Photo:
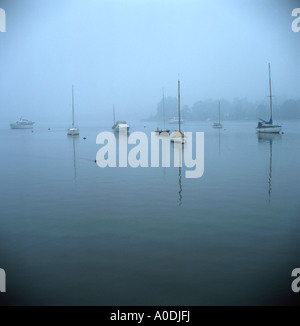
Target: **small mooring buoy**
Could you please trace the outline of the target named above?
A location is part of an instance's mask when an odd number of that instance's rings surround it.
[[[86,140],[88,138],[84,137],[83,140]]]

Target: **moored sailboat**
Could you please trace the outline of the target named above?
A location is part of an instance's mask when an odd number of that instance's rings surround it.
[[[219,118],[219,122],[215,122],[213,125],[213,128],[221,128],[219,129],[223,128],[223,125],[221,124],[220,117],[220,101],[219,104],[219,112],[218,110]]]
[[[74,87],[72,84],[72,127],[68,129],[67,134],[71,136],[74,136],[79,135],[79,128],[75,127],[74,112]]]
[[[115,118],[115,107],[113,107],[113,124],[112,129],[116,132],[129,132],[130,128],[130,127],[127,123],[126,121],[117,121],[116,123]]]
[[[257,125],[256,131],[259,133],[280,133],[282,129],[281,125],[273,123],[273,116],[272,97],[271,73],[270,62],[269,64],[269,76],[270,100],[270,120],[268,121],[266,121],[262,119],[258,122],[258,127]]]
[[[156,133],[160,134],[165,133],[169,135],[170,134],[170,130],[165,127],[165,103],[164,92],[164,88],[163,91],[162,101],[163,107],[163,116],[164,124],[164,128],[160,129],[161,128],[157,128]]]
[[[182,133],[181,129],[181,125],[180,108],[180,80],[178,80],[178,118],[179,130],[175,130],[171,135],[170,138],[172,142],[174,142],[183,144],[187,141],[186,140],[184,133]]]

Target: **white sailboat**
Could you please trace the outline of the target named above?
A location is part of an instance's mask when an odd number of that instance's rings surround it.
[[[184,133],[182,133],[181,129],[181,125],[180,108],[180,80],[178,80],[178,118],[179,130],[175,130],[171,135],[170,138],[172,142],[174,142],[183,144],[187,141],[186,140]]]
[[[221,124],[220,117],[220,101],[219,103],[219,122],[215,122],[213,125],[213,128],[219,128],[219,129],[223,128],[223,125]]]
[[[130,127],[127,123],[126,121],[117,121],[116,123],[115,118],[115,107],[113,107],[113,124],[112,129],[116,132],[129,132],[130,128]]]
[[[165,104],[164,89],[162,90],[163,94],[162,96],[163,112],[164,128],[161,129],[157,128],[156,133],[160,134],[159,135],[163,133],[165,133],[169,135],[170,134],[170,130],[165,127]]]
[[[74,87],[72,84],[72,127],[68,129],[67,134],[71,136],[79,135],[79,128],[75,127],[74,118]]]
[[[258,122],[258,127],[257,125],[256,131],[259,133],[280,133],[282,128],[281,125],[273,123],[273,117],[272,100],[272,96],[271,77],[271,73],[270,62],[269,64],[269,76],[270,100],[270,118],[269,122],[266,121],[262,119]]]

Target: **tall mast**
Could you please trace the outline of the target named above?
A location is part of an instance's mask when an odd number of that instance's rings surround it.
[[[74,129],[74,85],[72,85],[72,126]]]
[[[273,122],[272,115],[272,92],[271,77],[271,73],[270,62],[269,65],[269,78],[270,94],[270,111],[271,115],[270,117],[270,121]]]
[[[179,132],[181,132],[181,124],[180,109],[180,80],[178,80],[178,109],[179,125]]]
[[[219,125],[220,123],[220,100],[219,102]]]
[[[162,89],[163,101],[163,113],[164,125],[164,129],[165,127],[165,105],[164,92],[164,88]]]
[[[115,126],[115,107],[113,104],[113,122]]]

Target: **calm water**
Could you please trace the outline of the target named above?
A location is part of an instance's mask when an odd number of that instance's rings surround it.
[[[110,130],[110,123],[80,124],[81,134],[78,138],[67,137],[65,125],[36,125],[33,133],[29,130],[9,130],[7,124],[0,125],[0,176],[0,267],[5,269],[7,276],[6,303],[15,304],[64,305],[208,305],[283,304],[297,299],[291,292],[291,271],[300,265],[300,140],[300,122],[284,121],[284,136],[260,137],[255,133],[256,122],[225,122],[225,130],[214,130],[211,122],[185,123],[184,131],[205,131],[205,173],[201,179],[185,179],[185,168],[111,169],[100,169],[94,161],[99,147],[96,143],[97,133]],[[139,122],[133,125],[132,131],[152,132],[158,125]]]

